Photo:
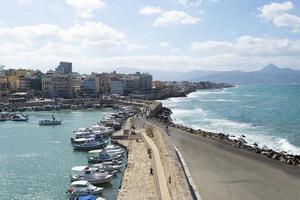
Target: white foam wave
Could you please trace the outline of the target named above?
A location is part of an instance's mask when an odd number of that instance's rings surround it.
[[[200,96],[212,94],[217,94],[232,93],[226,90],[222,89],[223,90],[199,90],[195,92],[191,93],[186,96],[189,98],[196,98]]]
[[[192,127],[195,129],[201,129],[207,131],[227,134],[236,136],[234,138],[242,137],[242,135],[247,136],[245,138],[249,145],[256,143],[261,147],[266,146],[274,150],[279,151],[286,151],[287,153],[300,155],[300,148],[290,143],[287,139],[280,137],[270,135],[261,127],[253,126],[252,124],[233,121],[226,119],[210,117],[207,113],[199,108],[194,110],[174,109],[174,113],[172,116],[175,122],[180,124],[184,124]]]
[[[208,102],[235,102],[238,100],[226,99],[201,99],[197,101]]]
[[[172,109],[172,114],[173,112],[172,116],[179,116],[183,117],[198,116],[199,114],[202,115],[206,115],[205,111],[203,109],[199,108],[191,110],[183,109]]]

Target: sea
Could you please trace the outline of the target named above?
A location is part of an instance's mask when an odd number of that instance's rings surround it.
[[[190,94],[186,97],[172,98],[162,101],[164,106],[170,108],[173,112],[172,117],[174,122],[192,127],[195,129],[200,129],[213,132],[229,134],[233,138],[238,138],[244,135],[246,140],[251,146],[255,142],[261,147],[265,147],[273,149],[277,151],[284,151],[291,154],[300,154],[300,85],[242,85],[233,88],[209,90],[199,90]]]
[[[49,126],[39,126],[37,122],[41,119],[50,119],[53,112],[29,112],[29,122],[11,122],[13,121],[0,122],[0,200],[65,200],[69,198],[66,192],[70,182],[70,175],[72,166],[87,165],[87,154],[84,152],[73,151],[69,138],[73,135],[73,131],[79,128],[88,127],[99,121],[107,114],[115,112],[113,109],[103,109],[101,110],[79,110],[81,111],[68,110],[56,111],[54,114],[56,119],[63,120],[62,125],[53,127]],[[108,200],[113,200],[117,199],[118,190],[124,173],[120,172],[115,176],[111,184],[101,185],[104,189],[103,197]]]

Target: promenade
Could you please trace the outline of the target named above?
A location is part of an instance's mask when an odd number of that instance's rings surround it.
[[[189,169],[194,181],[197,186],[203,200],[262,200],[280,200],[285,199],[294,200],[298,200],[300,195],[300,169],[280,163],[276,161],[248,152],[217,142],[195,135],[193,135],[178,129],[170,128],[171,132],[170,140],[175,144],[183,156]],[[146,120],[156,126],[164,129],[166,126],[154,120]]]

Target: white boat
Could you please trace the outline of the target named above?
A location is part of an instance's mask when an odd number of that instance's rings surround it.
[[[29,117],[28,115],[19,114],[15,114],[11,117],[11,121],[28,121]]]
[[[105,161],[101,162],[101,164],[110,165],[122,165],[123,161],[117,160],[114,160],[110,161]]]
[[[100,133],[96,132],[89,131],[85,131],[83,132],[75,132],[74,135],[74,139],[85,138],[91,138],[95,137],[94,138],[98,137],[100,138],[104,137],[104,135]]]
[[[91,163],[100,163],[108,161],[119,160],[123,159],[122,158],[122,154],[109,154],[106,152],[98,149],[98,150],[93,151],[89,151],[88,162]]]
[[[117,149],[117,150],[121,149],[121,147],[117,145],[111,144],[109,146],[108,144],[105,148],[105,150],[113,150]]]
[[[71,179],[71,181],[75,181],[84,180],[89,182],[93,184],[97,184],[108,183],[112,181],[113,175],[106,172],[102,173],[103,172],[98,172],[93,168],[91,168],[87,166],[77,166],[72,168],[72,173],[70,177]]]
[[[55,119],[54,115],[52,115],[52,119],[51,120],[47,119],[45,120],[41,120],[39,121],[39,125],[44,126],[50,126],[57,125],[61,125],[62,121],[58,120]]]
[[[115,129],[103,126],[97,125],[95,125],[89,128],[81,128],[73,132],[74,134],[74,138],[76,139],[81,138],[85,138],[93,136],[100,137],[105,137],[111,135],[114,130]]]
[[[72,200],[105,200],[105,199],[101,197],[97,197],[96,195],[77,195],[76,197],[69,199]]]
[[[81,181],[75,181],[71,183],[69,188],[68,188],[67,192],[73,195],[80,195],[97,194],[101,194],[103,192],[103,188],[99,187],[97,187],[93,185],[89,182],[84,180],[79,180]]]
[[[92,167],[99,169],[103,169],[107,171],[111,171],[120,170],[122,168],[122,164],[111,164],[99,163],[97,164],[93,164]]]
[[[107,127],[102,125],[97,125],[99,124],[95,125],[90,128],[92,132],[98,131],[105,135],[109,135],[113,133],[114,129],[112,128]]]
[[[50,126],[61,125],[62,123],[62,121],[58,120],[40,120],[39,123],[40,126]]]
[[[78,150],[87,151],[96,149],[103,148],[106,146],[108,141],[100,140],[95,140],[95,138],[83,138],[75,139],[71,138],[71,142],[74,150]]]
[[[93,154],[98,154],[104,152],[102,153],[107,153],[107,154],[112,156],[119,155],[123,155],[125,152],[125,150],[121,149],[110,149],[106,150],[105,148],[103,149],[98,149],[89,151],[88,153]]]

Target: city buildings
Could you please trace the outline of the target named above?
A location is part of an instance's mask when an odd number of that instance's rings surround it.
[[[52,71],[48,71],[46,74],[46,76],[42,78],[42,93],[44,97],[51,98],[72,98],[73,96],[72,80],[71,76],[58,74]]]
[[[123,95],[142,95],[151,93],[152,89],[152,76],[147,73],[121,74],[116,72],[106,73],[94,73],[82,75],[72,71],[72,62],[60,62],[58,66],[54,70],[50,70],[43,74],[40,70],[20,69],[11,69],[5,70],[2,66],[0,69],[0,101],[4,101],[14,94],[21,94],[25,93],[36,97],[53,98],[78,98],[86,96],[96,96],[100,97],[106,95],[114,94]]]
[[[121,78],[113,77],[114,78],[110,78],[110,92],[111,94],[115,94],[124,95],[124,82]]]
[[[70,74],[72,73],[72,63],[70,62],[60,62],[56,69],[55,70],[56,73],[61,75]]]

